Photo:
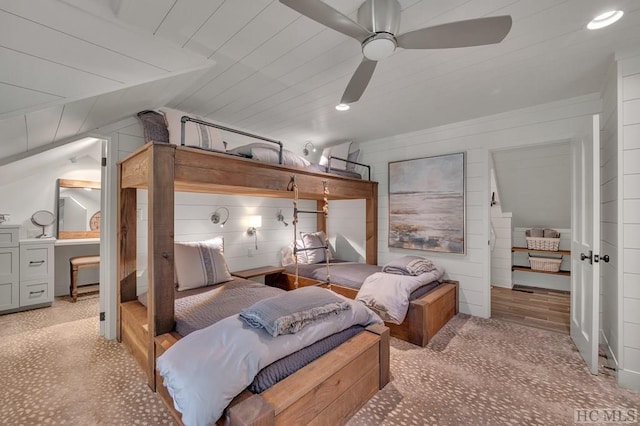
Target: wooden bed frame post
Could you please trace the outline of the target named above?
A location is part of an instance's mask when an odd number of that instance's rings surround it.
[[[120,190],[117,193],[117,204],[119,208],[117,220],[117,240],[119,244],[117,267],[118,280],[117,303],[117,340],[122,342],[121,304],[136,299],[136,265],[137,261],[136,244],[137,237],[136,220],[136,205],[137,201],[136,194],[136,189],[126,188],[122,188],[122,165],[118,163],[117,174],[118,186]]]
[[[366,263],[372,265],[377,265],[378,259],[377,260],[378,250],[378,234],[377,230],[378,226],[378,185],[372,185],[372,193],[370,197],[366,199],[366,258]]]
[[[174,327],[174,200],[174,173],[175,147],[167,144],[153,144],[150,154],[149,164],[154,166],[149,170],[148,185],[148,275],[149,282],[147,295],[148,299],[148,331],[149,335],[148,358],[148,378],[151,389],[156,391],[155,374],[155,337],[159,335],[173,331]]]

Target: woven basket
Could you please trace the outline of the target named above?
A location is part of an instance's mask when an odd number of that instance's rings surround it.
[[[549,272],[559,272],[562,259],[551,258],[537,257],[529,257],[530,266],[532,270],[535,270]]]
[[[560,238],[552,238],[530,237],[525,237],[527,242],[527,248],[531,250],[559,251]]]

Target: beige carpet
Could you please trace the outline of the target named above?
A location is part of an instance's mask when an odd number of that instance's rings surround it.
[[[156,395],[147,387],[144,375],[128,352],[117,342],[104,339],[99,336],[98,299],[97,295],[91,297],[81,297],[77,303],[70,303],[68,298],[57,298],[53,307],[0,316],[0,375],[2,382],[0,389],[0,424],[15,425],[152,425],[173,424],[172,418]]]
[[[618,388],[610,372],[606,370],[599,376],[590,376],[568,336],[500,321],[457,315],[425,349],[392,338],[391,359],[392,381],[350,420],[350,425],[554,425],[573,424],[573,408],[640,408],[640,393]],[[144,376],[128,353],[119,343],[99,338],[98,296],[83,298],[73,305],[67,298],[57,299],[53,307],[9,315],[0,316],[0,400],[0,424],[21,425],[59,424],[76,425],[152,425],[173,424],[171,417],[158,398],[147,386]]]
[[[447,324],[424,349],[392,338],[391,359],[392,381],[366,404],[350,421],[351,425],[573,425],[574,421],[574,409],[631,408],[640,409],[640,393],[619,388],[611,372],[603,368],[598,376],[591,375],[568,335],[496,320],[486,320],[460,314]]]

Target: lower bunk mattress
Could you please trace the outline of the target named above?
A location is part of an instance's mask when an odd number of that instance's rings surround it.
[[[381,266],[345,261],[337,259],[332,259],[329,263],[329,271],[331,284],[339,285],[345,287],[358,291],[368,276],[383,271]],[[298,275],[302,277],[308,278],[323,282],[327,281],[327,267],[325,262],[314,264],[298,263]],[[409,300],[414,300],[420,298],[442,283],[439,279],[418,288],[410,294]],[[295,275],[296,273],[296,264],[285,265],[285,273]]]

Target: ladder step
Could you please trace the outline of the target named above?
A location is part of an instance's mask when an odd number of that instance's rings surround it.
[[[295,214],[299,213],[316,214],[325,214],[325,212],[323,211],[312,211],[300,210],[296,210]]]
[[[294,253],[297,253],[303,251],[307,251],[321,249],[328,249],[328,246],[319,246],[319,247],[301,248],[294,247]]]

